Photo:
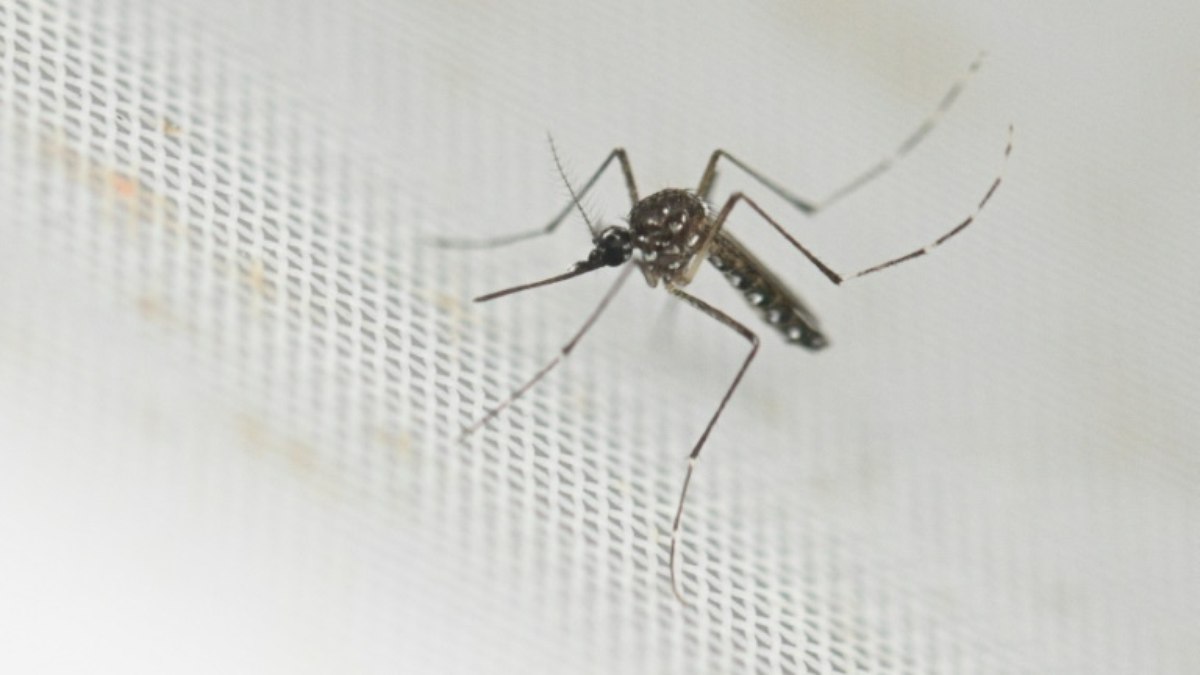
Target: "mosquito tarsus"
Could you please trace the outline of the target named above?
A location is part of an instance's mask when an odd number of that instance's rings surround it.
[[[668,292],[741,335],[749,344],[749,351],[691,451],[671,528],[668,564],[671,589],[681,603],[687,604],[678,581],[678,550],[683,512],[688,489],[702,448],[758,350],[760,342],[757,334],[731,316],[684,290],[705,260],[723,274],[767,324],[780,333],[786,341],[816,352],[828,344],[813,313],[781,280],[723,227],[734,209],[744,203],[796,248],[835,285],[923,256],[969,227],[999,187],[1012,146],[1013,128],[1010,124],[1001,167],[979,201],[965,218],[926,246],[852,273],[843,273],[826,264],[771,217],[751,197],[735,191],[714,214],[709,201],[721,159],[732,164],[806,215],[815,215],[879,176],[921,142],[953,103],[982,60],[982,54],[950,88],[932,113],[890,154],[821,201],[801,199],[722,148],[713,152],[696,189],[665,189],[641,199],[625,149],[616,147],[577,193],[566,176],[551,138],[550,146],[558,172],[572,198],[548,224],[540,228],[492,238],[472,240],[438,238],[432,243],[453,248],[487,248],[501,246],[554,232],[574,208],[579,211],[592,236],[592,251],[563,274],[476,297],[476,303],[559,282],[606,267],[621,267],[619,275],[576,333],[541,370],[481,417],[463,429],[461,439],[480,429],[534,386],[569,355],[612,300],[636,267],[652,288],[662,284]],[[627,225],[597,227],[581,206],[581,199],[615,161],[619,165],[632,206]]]

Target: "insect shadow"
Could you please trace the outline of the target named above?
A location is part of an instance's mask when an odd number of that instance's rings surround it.
[[[478,296],[475,302],[484,302],[526,290],[558,283],[606,267],[621,267],[618,276],[576,333],[544,367],[497,405],[463,429],[461,439],[473,433],[501,413],[568,357],[636,268],[652,288],[662,284],[666,291],[741,335],[750,343],[750,349],[691,451],[671,529],[668,567],[672,591],[681,603],[687,604],[678,582],[677,555],[684,506],[696,463],[709,435],[760,347],[759,335],[724,312],[684,290],[706,261],[720,272],[770,327],[788,342],[816,352],[829,344],[814,314],[781,280],[723,227],[734,208],[744,203],[783,237],[835,284],[874,273],[928,254],[970,226],[1000,186],[1005,166],[1013,148],[1013,128],[1010,124],[1000,169],[969,215],[928,245],[855,272],[843,274],[825,263],[773,219],[752,198],[741,192],[732,193],[715,213],[709,202],[720,160],[726,160],[806,215],[816,215],[887,171],[927,136],[942,115],[949,109],[982,63],[982,53],[950,88],[932,113],[890,154],[819,202],[800,198],[723,149],[714,150],[695,190],[667,188],[644,198],[640,197],[625,149],[616,147],[577,193],[567,178],[551,138],[551,149],[558,172],[570,192],[571,201],[542,228],[482,239],[434,238],[429,243],[448,248],[494,248],[553,233],[574,208],[578,210],[592,235],[593,250],[563,274]],[[625,226],[596,227],[581,205],[581,199],[615,161],[621,170],[632,206]]]

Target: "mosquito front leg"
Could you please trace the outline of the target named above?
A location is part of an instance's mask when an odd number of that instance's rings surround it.
[[[742,364],[700,437],[689,455],[686,475],[682,486],[676,513],[672,524],[669,555],[669,567],[672,590],[681,603],[686,604],[678,584],[676,565],[678,544],[684,506],[688,489],[700,452],[721,414],[758,350],[760,341],[755,333],[723,312],[694,296],[675,286],[668,286],[667,290],[684,301],[737,332],[751,343],[751,348]]]
[[[803,199],[769,179],[723,149],[717,150],[712,154],[696,193],[707,202],[717,174],[717,161],[723,157],[805,214],[814,214],[828,207],[883,174],[921,142],[949,109],[962,91],[970,78],[981,67],[984,54],[980,54],[964,74],[948,90],[934,111],[926,117],[916,129],[891,153],[853,179],[835,190],[823,200],[818,202]]]
[[[615,148],[577,194],[572,190],[572,199],[545,225],[539,228],[495,237],[475,239],[440,237],[430,239],[429,243],[440,247],[464,249],[476,249],[498,247],[553,233],[570,213],[572,209],[577,207],[581,198],[593,187],[615,159],[619,163],[630,199],[632,204],[636,204],[639,198],[633,174],[625,150],[621,148]],[[555,161],[561,173],[561,167],[551,139],[551,146]]]
[[[492,408],[483,416],[463,429],[458,439],[462,440],[482,427],[508,407],[528,391],[560,363],[567,358],[575,347],[615,296],[635,266],[631,264],[626,264],[615,281],[573,337],[562,347],[557,355],[524,384],[512,392],[508,397]],[[485,301],[507,293],[503,292],[480,297],[477,301]],[[569,273],[561,277],[568,278],[577,274]]]

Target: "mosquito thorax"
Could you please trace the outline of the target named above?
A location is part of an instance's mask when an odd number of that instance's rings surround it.
[[[675,275],[683,270],[698,251],[705,234],[711,225],[708,208],[704,201],[692,191],[680,189],[666,189],[642,199],[633,208],[628,219],[633,237],[633,246],[640,254],[642,265],[653,285],[660,278],[670,281]]]

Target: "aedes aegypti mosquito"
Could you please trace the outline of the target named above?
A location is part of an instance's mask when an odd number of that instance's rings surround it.
[[[819,203],[799,198],[721,148],[713,152],[696,190],[665,189],[643,198],[639,195],[625,149],[616,147],[577,193],[565,175],[551,138],[550,143],[556,167],[572,199],[545,227],[510,235],[477,240],[437,238],[433,244],[458,248],[491,248],[554,232],[574,208],[580,212],[592,235],[593,248],[585,260],[575,263],[567,272],[535,282],[504,289],[475,298],[481,302],[570,279],[604,267],[622,267],[618,277],[575,334],[547,364],[508,397],[463,430],[463,437],[476,431],[522,396],[570,354],[636,267],[652,288],[662,283],[668,292],[740,334],[750,343],[750,349],[691,452],[672,525],[668,565],[672,590],[681,603],[686,603],[678,583],[677,552],[681,522],[689,484],[703,446],[759,348],[759,337],[745,325],[685,290],[705,260],[724,275],[768,325],[780,333],[786,341],[816,352],[828,344],[813,313],[777,276],[723,227],[733,209],[744,202],[835,284],[877,272],[926,254],[969,227],[999,187],[1012,146],[1013,128],[1010,124],[1001,169],[969,215],[927,246],[850,274],[836,272],[784,229],[751,198],[739,191],[729,196],[714,217],[709,201],[720,159],[725,159],[806,215],[815,215],[880,175],[917,145],[950,107],[981,63],[982,55],[948,91],[934,111],[891,154]],[[616,159],[620,166],[632,206],[626,224],[597,228],[584,210],[580,201]]]

